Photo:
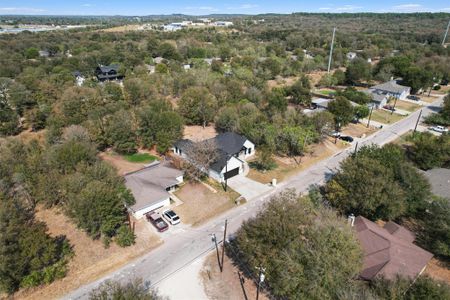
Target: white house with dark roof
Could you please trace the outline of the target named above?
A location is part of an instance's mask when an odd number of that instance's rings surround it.
[[[217,160],[210,165],[209,170],[205,170],[210,177],[220,182],[240,174],[244,171],[245,160],[255,154],[255,145],[245,137],[233,132],[227,132],[218,135],[211,139],[197,143],[206,143],[210,141],[216,145],[218,154]],[[172,149],[174,154],[181,157],[186,160],[189,160],[189,147],[191,147],[194,142],[187,139],[182,139],[175,143]]]
[[[377,85],[373,86],[368,90],[373,93],[386,95],[388,97],[393,97],[401,100],[405,100],[408,95],[410,94],[411,88],[409,87],[398,84],[398,80],[393,80]]]
[[[140,170],[125,175],[125,185],[132,193],[136,201],[135,204],[127,208],[131,211],[135,218],[140,219],[147,213],[162,207],[170,205],[170,192],[183,183],[183,172],[170,166],[169,164],[156,162]]]

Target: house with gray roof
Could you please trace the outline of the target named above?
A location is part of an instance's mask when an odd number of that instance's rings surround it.
[[[378,85],[372,86],[369,90],[375,93],[379,94],[383,94],[387,96],[388,97],[393,97],[401,100],[405,100],[408,95],[410,94],[411,88],[406,86],[401,85],[399,84],[399,80],[392,80]]]
[[[181,157],[186,160],[190,161],[189,154],[190,150],[194,143],[198,143],[200,146],[205,143],[205,147],[209,143],[215,145],[217,153],[217,159],[209,166],[209,170],[204,170],[210,177],[220,182],[237,175],[243,172],[246,159],[254,155],[255,151],[255,145],[245,137],[233,132],[225,132],[227,133],[222,133],[213,138],[204,141],[196,142],[187,139],[183,139],[176,142],[173,147],[172,150],[174,154]]]
[[[369,89],[364,91],[367,94],[371,97],[371,101],[370,106],[372,106],[376,109],[377,109],[381,108],[387,104],[388,100],[388,95],[379,91]]]
[[[132,193],[136,201],[135,204],[127,208],[131,211],[135,218],[140,219],[147,213],[162,207],[170,205],[170,192],[183,183],[183,172],[174,168],[169,164],[165,163],[156,162],[138,171],[129,173],[125,175],[125,185]]]
[[[119,73],[120,66],[117,64],[113,64],[108,66],[100,65],[96,68],[95,73],[96,76],[99,81],[119,80],[123,79],[123,75]]]
[[[414,244],[415,237],[414,234],[405,228],[391,221],[387,223],[382,227],[364,217],[358,216],[354,221],[353,225],[356,231],[356,234],[363,251],[363,268],[359,276],[365,280],[373,280],[379,278],[394,279],[398,276],[409,278],[413,280],[422,273],[433,256],[432,254]]]

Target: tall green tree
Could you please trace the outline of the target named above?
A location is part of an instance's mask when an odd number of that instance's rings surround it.
[[[395,182],[393,172],[374,159],[356,156],[356,158],[349,158],[342,162],[340,170],[326,186],[325,191],[326,197],[331,204],[344,214],[362,215],[373,220],[380,219],[394,219],[402,215],[406,210],[405,197],[404,193],[399,184]]]
[[[346,98],[339,96],[334,100],[329,102],[328,107],[328,111],[331,112],[334,116],[336,125],[340,124],[340,127],[344,126],[350,122],[354,117],[354,111],[353,107],[350,102]]]
[[[362,254],[359,244],[352,231],[345,221],[339,218],[330,210],[314,206],[308,198],[299,198],[294,192],[289,191],[272,198],[255,218],[245,222],[236,235],[236,246],[240,254],[240,261],[257,276],[256,267],[265,267],[266,283],[275,297],[290,299],[334,299],[340,290],[351,284],[353,279],[360,271]]]
[[[189,124],[193,124],[202,125],[203,127],[207,126],[209,122],[213,120],[217,106],[217,102],[215,97],[211,94],[207,88],[203,87],[191,87],[186,90],[183,95],[179,102],[179,111]]]

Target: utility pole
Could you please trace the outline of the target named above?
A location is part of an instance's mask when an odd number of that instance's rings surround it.
[[[443,38],[442,42],[442,46],[446,45],[445,44],[445,43],[448,33],[450,25],[450,20],[447,26],[446,31]]]
[[[421,118],[422,113],[422,109],[421,109],[417,120],[414,128],[414,134],[416,131]]]
[[[358,143],[360,142],[356,142],[354,153],[356,155],[358,148]]]
[[[223,271],[224,263],[225,246],[226,240],[227,223],[227,218],[225,221],[224,233],[222,245],[222,252],[221,263],[222,269],[221,267],[221,272]]]
[[[397,97],[393,98],[395,99],[394,102],[394,104],[391,111],[391,115],[394,113],[395,109],[395,108],[397,101],[398,98]]]
[[[213,233],[212,236],[212,240],[214,241],[216,250],[217,258],[220,270],[222,273],[222,267],[219,255],[219,251],[217,243],[217,239],[215,233]]]
[[[261,267],[257,268],[259,271],[258,282],[257,289],[256,300],[260,299],[259,298],[260,287],[261,283],[263,283],[265,278],[264,271],[265,273],[265,269]]]
[[[335,34],[336,28],[334,27],[333,29],[332,42],[331,42],[329,58],[328,65],[328,71],[326,72],[330,73],[332,58],[333,48],[334,44]]]
[[[368,128],[369,128],[372,115],[372,111],[373,112],[374,107],[372,104],[371,108],[368,120],[367,127]]]

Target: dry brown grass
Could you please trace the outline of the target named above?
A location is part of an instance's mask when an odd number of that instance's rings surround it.
[[[185,126],[184,129],[183,138],[185,139],[189,139],[195,141],[200,141],[215,137],[217,133],[213,125],[207,126],[204,128],[201,126],[192,125],[190,126]]]
[[[271,89],[278,87],[285,87],[293,85],[298,79],[299,78],[298,76],[286,77],[277,76],[277,78],[272,80],[269,80],[268,79],[267,84],[270,90]]]
[[[101,152],[98,156],[105,161],[117,169],[117,171],[118,175],[122,176],[126,174],[127,173],[133,172],[141,169],[145,167],[145,164],[141,163],[133,163],[126,160],[121,156],[117,154],[111,153],[113,152]]]
[[[435,279],[443,281],[447,283],[448,284],[450,284],[450,269],[448,263],[442,262],[435,258],[433,258],[428,264],[424,274],[426,274]]]
[[[213,186],[218,191],[215,193],[200,183],[191,183],[189,182],[182,186],[175,194],[183,203],[183,204],[174,208],[174,210],[180,217],[183,221],[183,223],[190,224],[194,226],[198,226],[213,217],[230,209],[236,205],[234,201],[239,197],[239,194],[229,188],[226,193],[221,186],[217,182],[217,186],[213,181],[207,183]]]
[[[52,236],[65,235],[68,239],[73,248],[75,255],[69,263],[69,270],[66,277],[51,284],[18,293],[16,299],[55,299],[73,290],[121,267],[130,261],[148,252],[162,243],[158,236],[148,230],[144,223],[144,219],[136,222],[135,232],[137,237],[136,244],[130,247],[123,248],[111,242],[110,247],[105,249],[102,242],[98,240],[93,240],[80,230],[63,214],[56,208],[49,209],[39,208],[36,213],[36,218],[46,223]]]
[[[419,96],[422,102],[423,101],[428,103],[431,103],[437,100],[437,97],[431,96],[421,95]]]
[[[389,112],[381,109],[377,109],[379,110],[373,110],[372,116],[371,119],[377,122],[384,124],[390,124],[395,123],[400,120],[404,118],[406,116],[402,116],[398,114]]]
[[[405,101],[398,100],[395,106],[396,108],[404,110],[411,112],[413,112],[421,108],[422,106],[420,105]]]
[[[262,183],[269,183],[274,177],[279,182],[283,181],[299,172],[328,157],[347,147],[349,145],[339,140],[335,146],[334,139],[328,138],[321,143],[314,145],[312,145],[309,153],[303,157],[287,157],[273,156],[278,167],[273,170],[262,172],[255,169],[251,168],[248,177]]]
[[[240,282],[239,275],[243,273],[234,265],[228,256],[224,256],[224,265],[223,272],[220,272],[216,254],[212,252],[206,259],[201,272],[201,276],[205,292],[208,298],[217,300],[240,299],[246,299],[245,295],[249,299],[256,299],[256,284],[249,278],[242,275],[244,279],[243,287]],[[260,293],[259,298],[263,300],[269,299],[264,293]]]
[[[345,127],[342,131],[341,133],[344,135],[349,135],[353,137],[357,137],[360,138],[364,136],[364,135],[367,136],[377,131],[377,129],[371,126],[368,129],[365,124],[360,123],[356,124],[351,123]]]
[[[104,29],[103,29],[99,31],[106,32],[115,32],[119,33],[121,32],[136,31],[141,26],[139,25],[122,25],[124,26],[120,26]]]

